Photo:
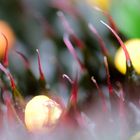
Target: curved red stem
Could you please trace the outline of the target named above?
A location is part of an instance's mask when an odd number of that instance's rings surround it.
[[[114,35],[117,39],[121,46],[125,54],[127,66],[130,67],[131,67],[131,61],[130,56],[127,50],[125,45],[121,39],[115,31],[115,30],[111,28],[111,27],[101,20],[100,22],[106,26]]]
[[[97,31],[96,28],[95,29],[93,25],[89,23],[88,25],[90,30],[95,34],[98,40],[101,50],[103,54],[103,55],[108,56],[109,54],[109,53],[106,47],[105,48],[105,44],[102,38]]]
[[[38,64],[40,76],[40,79],[43,80],[45,79],[44,76],[42,69],[40,58],[40,54],[38,49],[36,49],[36,51],[38,55]]]
[[[12,89],[14,90],[16,87],[14,80],[10,72],[0,63],[0,69],[5,73],[7,77],[9,77],[11,84]]]

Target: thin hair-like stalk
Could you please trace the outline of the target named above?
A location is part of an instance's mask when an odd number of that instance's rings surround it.
[[[79,64],[82,71],[86,68],[85,67],[84,65],[78,57],[78,56],[72,44],[69,39],[69,37],[66,33],[63,38],[65,44],[69,51],[78,63]]]
[[[98,40],[99,44],[100,47],[103,55],[105,56],[109,56],[109,51],[108,51],[102,38],[97,31],[95,27],[94,29],[94,26],[90,23],[89,22],[88,26],[91,31],[95,34]]]
[[[132,63],[130,57],[130,56],[125,45],[121,39],[115,31],[116,30],[114,30],[107,24],[101,20],[100,22],[108,28],[114,35],[120,44],[125,54],[126,59],[126,63],[129,69],[130,68],[132,67]]]
[[[36,51],[38,55],[38,64],[40,76],[40,79],[44,80],[45,78],[44,79],[44,74],[42,68],[40,58],[40,54],[38,49],[36,49]]]
[[[95,78],[92,76],[91,79],[92,81],[95,85],[98,91],[98,93],[102,101],[102,108],[104,112],[107,112],[107,107],[104,95],[97,82]]]

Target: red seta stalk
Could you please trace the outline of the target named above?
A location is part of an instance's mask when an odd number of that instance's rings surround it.
[[[70,34],[74,34],[74,32],[72,28],[70,26],[66,18],[65,17],[63,12],[59,11],[58,10],[57,14],[61,21],[63,25],[65,30],[66,30],[66,32]]]
[[[78,49],[83,49],[85,45],[84,44],[77,36],[74,31],[71,27],[69,23],[65,17],[63,13],[64,12],[59,11],[57,14],[60,18],[65,30],[70,36],[70,38],[74,41],[77,46],[78,47],[80,48]]]
[[[78,89],[78,83],[77,79],[78,81],[77,75],[74,81],[73,81],[71,94],[70,99],[70,105],[72,105],[76,110],[77,103]]]
[[[75,108],[77,104],[77,100],[78,88],[78,81],[77,83],[78,79],[78,78],[77,74],[75,80],[72,80],[68,75],[64,74],[63,75],[62,74],[63,78],[67,79],[70,83],[72,86],[71,96],[70,97],[68,106],[70,106],[67,108],[71,107],[69,108],[74,107]]]
[[[69,37],[66,33],[63,38],[65,44],[69,51],[76,60],[80,66],[80,67],[82,71],[86,68],[85,67],[84,65],[78,57],[78,56],[72,44],[69,39]]]
[[[117,39],[121,46],[125,54],[126,59],[126,63],[129,69],[130,68],[132,67],[132,63],[128,52],[125,45],[121,39],[115,31],[115,30],[111,28],[111,27],[101,20],[100,22],[106,26],[114,35]]]
[[[107,107],[104,95],[97,82],[92,75],[91,79],[92,81],[95,85],[98,91],[98,93],[102,101],[102,106],[103,112],[107,112]]]
[[[95,34],[98,40],[102,53],[104,56],[109,56],[109,53],[106,47],[105,48],[105,44],[102,38],[99,34],[94,26],[90,23],[89,22],[88,26],[91,31]]]
[[[44,81],[45,80],[44,75],[41,64],[40,58],[40,54],[38,49],[36,49],[36,51],[38,55],[38,64],[40,76],[40,79]]]
[[[61,76],[66,79],[71,83],[69,84],[73,84],[74,82],[68,75],[64,74]]]
[[[15,52],[21,57],[24,62],[25,65],[28,70],[30,66],[30,64],[26,56],[22,53],[18,51]]]
[[[94,9],[98,11],[103,13],[103,15],[107,17],[109,23],[111,28],[117,33],[118,33],[118,29],[112,17],[109,12],[105,11],[104,11],[98,7],[94,7]]]
[[[10,72],[0,63],[0,69],[5,73],[7,77],[9,77],[11,85],[12,90],[15,90],[16,88],[16,86],[13,78]]]
[[[12,104],[11,95],[10,97],[11,94],[5,89],[3,89],[3,99],[5,104],[7,108],[7,116],[8,124],[9,122],[11,126],[14,122],[16,117],[16,113]]]
[[[104,62],[107,76],[107,82],[110,95],[114,94],[113,93],[113,89],[110,79],[109,67],[108,66],[107,58],[108,57],[104,56]]]
[[[0,63],[0,68],[10,80],[12,90],[13,94],[13,100],[15,104],[15,108],[17,109],[17,112],[19,108],[17,107],[21,106],[19,107],[24,108],[25,106],[25,102],[21,94],[18,90],[13,78],[10,72]],[[20,109],[21,114],[21,117],[19,118],[23,119],[22,113],[24,112],[21,112],[21,111]]]

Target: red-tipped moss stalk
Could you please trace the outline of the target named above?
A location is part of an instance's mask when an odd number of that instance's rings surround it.
[[[111,27],[101,20],[100,22],[106,26],[114,35],[120,44],[125,54],[126,59],[126,63],[128,68],[129,69],[133,67],[132,64],[129,54],[125,45],[121,39],[115,31],[115,29],[114,31]]]
[[[4,56],[3,59],[3,65],[6,67],[8,67],[8,40],[6,36],[4,35],[6,34],[1,33],[4,38],[6,43]]]
[[[99,34],[97,30],[96,31],[96,27],[95,29],[93,25],[89,23],[88,26],[91,31],[95,34],[98,40],[102,53],[104,56],[109,56],[109,52],[105,46],[105,44],[102,38]]]
[[[107,59],[107,58],[108,57],[104,56],[104,62],[107,76],[107,82],[110,95],[114,94],[113,93],[113,88],[111,83],[109,69]]]
[[[22,58],[22,59],[27,69],[29,69],[30,65],[30,64],[26,56],[22,53],[18,51],[15,52]]]
[[[78,56],[72,44],[69,39],[68,35],[66,33],[63,38],[65,44],[69,51],[76,60],[80,66],[80,67],[82,71],[86,68],[85,67],[84,65],[78,57]]]
[[[38,66],[40,75],[40,79],[43,80],[45,80],[44,75],[41,64],[40,55],[39,50],[37,48],[36,51],[38,55]]]
[[[98,93],[102,101],[102,108],[104,112],[107,112],[107,107],[104,95],[97,82],[92,75],[91,79],[92,81],[95,85],[98,91]]]

